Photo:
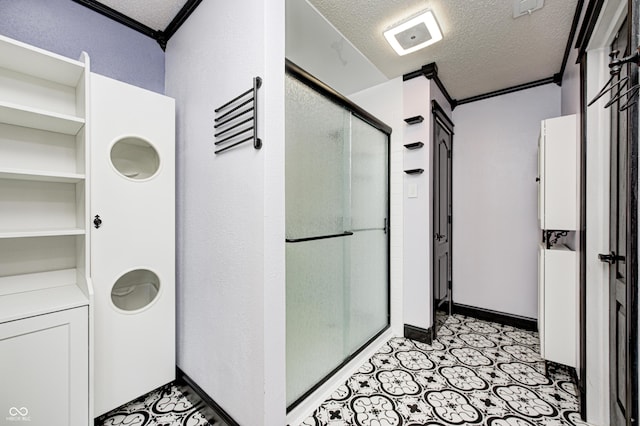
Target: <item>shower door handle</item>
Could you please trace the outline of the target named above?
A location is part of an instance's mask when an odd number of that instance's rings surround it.
[[[349,231],[345,231],[345,232],[338,234],[333,234],[318,236],[307,237],[301,238],[287,238],[284,240],[288,243],[294,243],[310,241],[325,239],[335,238],[349,236],[353,235],[353,232]]]

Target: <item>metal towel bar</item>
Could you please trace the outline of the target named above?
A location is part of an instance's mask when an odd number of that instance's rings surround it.
[[[223,145],[223,147],[215,151],[215,154],[222,153],[234,147],[249,141],[253,141],[253,145],[256,150],[262,148],[262,142],[258,135],[258,90],[262,84],[262,79],[256,76],[253,80],[253,87],[232,99],[223,105],[214,110],[217,116],[214,119],[214,129],[218,130],[214,134],[215,141],[214,145],[218,146]],[[240,111],[238,110],[250,104],[250,106]],[[245,137],[248,132],[252,132],[251,136]],[[231,130],[237,130],[230,134]]]

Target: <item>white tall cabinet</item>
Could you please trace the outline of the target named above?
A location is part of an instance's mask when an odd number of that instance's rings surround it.
[[[538,326],[539,330],[541,354],[544,359],[577,368],[578,331],[578,264],[575,248],[577,244],[576,237],[578,218],[578,180],[577,123],[575,114],[542,121],[539,142],[539,190],[538,194],[539,210],[538,215],[540,228],[544,239],[540,244],[538,257],[539,267]]]
[[[0,419],[37,425],[66,426],[85,426],[94,422],[94,418],[175,379],[175,109],[171,98],[90,73],[88,55],[76,61],[0,36]]]
[[[92,107],[91,112],[92,177],[91,188],[91,266],[95,292],[95,412],[97,416],[173,380],[175,376],[175,112],[174,99],[92,73],[91,78]]]
[[[29,421],[33,424],[84,426],[92,422],[90,406],[90,328],[93,291],[88,272],[88,253],[89,237],[87,233],[88,184],[87,173],[87,135],[89,60],[85,53],[78,62],[0,36],[0,414],[3,419],[8,415],[11,421]]]

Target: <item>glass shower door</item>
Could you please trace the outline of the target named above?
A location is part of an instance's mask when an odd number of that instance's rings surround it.
[[[348,162],[345,153],[345,136],[348,132],[348,113],[295,79],[287,76],[286,97],[286,239],[287,378],[287,405],[291,404],[342,362],[343,358],[345,270],[344,265],[345,249],[349,236],[344,234],[348,229],[345,219],[348,215]],[[328,236],[335,237],[313,239]]]
[[[329,100],[301,81],[288,75],[286,81],[286,230],[287,406],[294,405],[365,343],[388,325],[388,276],[386,219],[387,215],[387,136],[352,116],[349,111]]]
[[[351,229],[354,233],[350,240],[349,264],[350,272],[350,290],[348,311],[346,315],[349,320],[348,333],[346,344],[349,352],[353,352],[368,342],[376,332],[386,327],[389,322],[389,314],[388,237],[389,233],[388,218],[388,136],[353,115],[351,121],[351,147],[350,151],[351,165]]]

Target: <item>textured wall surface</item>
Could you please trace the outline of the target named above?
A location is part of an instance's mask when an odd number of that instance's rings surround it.
[[[425,172],[418,175],[409,175],[402,173],[404,182],[404,197],[403,210],[404,230],[403,253],[404,262],[403,277],[404,284],[403,293],[403,319],[405,324],[427,329],[432,326],[431,293],[431,192],[431,159],[430,155],[432,148],[430,143],[432,131],[430,116],[431,110],[429,100],[432,95],[430,80],[420,77],[408,80],[403,83],[403,119],[419,115],[425,117],[422,123],[412,125],[402,124],[403,144],[419,141],[426,143],[422,149],[412,150],[404,150],[404,170],[420,168]],[[408,199],[408,189],[409,185],[416,185],[417,197]]]
[[[453,300],[457,303],[533,318],[537,318],[537,251],[540,237],[537,221],[537,145],[541,119],[560,116],[560,88],[552,83],[542,86],[460,106],[454,110],[453,117],[456,126],[453,145]]]
[[[0,0],[0,34],[77,60],[82,51],[87,51],[91,60],[91,71],[156,92],[164,93],[164,53],[156,42],[152,39],[69,0]]]
[[[286,57],[319,79],[344,95],[349,95],[380,84],[389,79],[380,71],[359,51],[346,39],[318,11],[305,1],[297,0],[286,0]]]
[[[211,397],[239,423],[245,425],[285,425],[284,342],[285,328],[284,225],[284,1],[269,1],[269,8],[260,0],[244,0],[232,2],[203,1],[171,40],[166,51],[167,93],[176,99],[177,117],[177,191],[179,195],[177,217],[178,264],[177,291],[177,364]],[[253,76],[262,76],[264,83],[259,93],[258,116],[264,147],[256,151],[250,142],[220,155],[214,154],[214,109],[251,87]]]
[[[404,181],[403,208],[403,285],[403,320],[405,324],[427,329],[432,326],[432,234],[432,213],[433,197],[432,193],[433,147],[433,121],[431,100],[436,100],[450,118],[451,116],[450,106],[433,80],[419,77],[403,82],[403,119],[418,115],[423,116],[424,122],[412,125],[402,122],[403,144],[421,141],[426,144],[422,149],[408,150],[403,147],[403,170],[420,168],[425,170],[422,174],[413,175],[401,174]],[[416,196],[410,197],[410,188],[415,186]]]

